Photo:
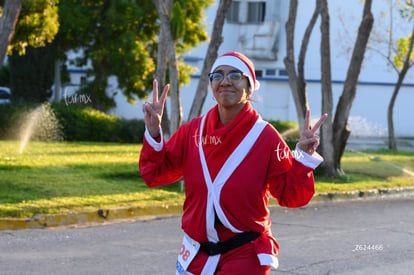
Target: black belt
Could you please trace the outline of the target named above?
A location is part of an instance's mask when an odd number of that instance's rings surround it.
[[[205,252],[207,255],[211,256],[220,254],[224,254],[229,251],[233,249],[237,248],[249,242],[254,240],[259,237],[262,233],[254,232],[244,232],[238,234],[231,238],[225,241],[221,241],[216,243],[210,242],[201,243],[200,250]]]

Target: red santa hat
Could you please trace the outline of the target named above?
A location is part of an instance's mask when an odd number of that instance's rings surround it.
[[[249,83],[253,91],[259,90],[260,85],[259,81],[256,80],[255,69],[253,62],[249,58],[242,54],[238,52],[227,52],[217,58],[213,65],[211,69],[211,74],[215,71],[217,67],[225,65],[233,67],[239,70],[248,77]]]

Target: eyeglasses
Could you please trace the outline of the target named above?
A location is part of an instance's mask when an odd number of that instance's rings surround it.
[[[240,81],[244,76],[244,74],[240,72],[231,72],[226,75],[227,80],[233,84],[238,84]],[[217,72],[213,72],[215,73],[210,73],[208,74],[209,78],[212,83],[212,84],[216,84],[216,85],[222,82],[225,76],[223,73]]]

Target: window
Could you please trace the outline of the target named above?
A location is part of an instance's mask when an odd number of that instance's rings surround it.
[[[256,77],[262,77],[263,75],[263,71],[261,70],[255,70],[255,73]]]
[[[279,69],[279,76],[284,76],[288,77],[288,75],[287,71],[283,69]]]
[[[249,23],[259,23],[264,22],[265,16],[266,3],[264,2],[248,2],[247,21]]]
[[[275,76],[276,74],[276,69],[266,69],[266,75],[271,76]]]
[[[228,10],[226,16],[227,21],[230,22],[239,23],[239,18],[240,2],[236,1],[232,1]]]

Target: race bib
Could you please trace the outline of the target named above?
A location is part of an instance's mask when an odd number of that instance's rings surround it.
[[[184,236],[181,248],[179,253],[178,258],[176,265],[176,270],[178,274],[184,274],[188,267],[191,262],[194,258],[198,252],[200,248],[200,243],[197,242],[191,238],[186,234],[184,234]]]

